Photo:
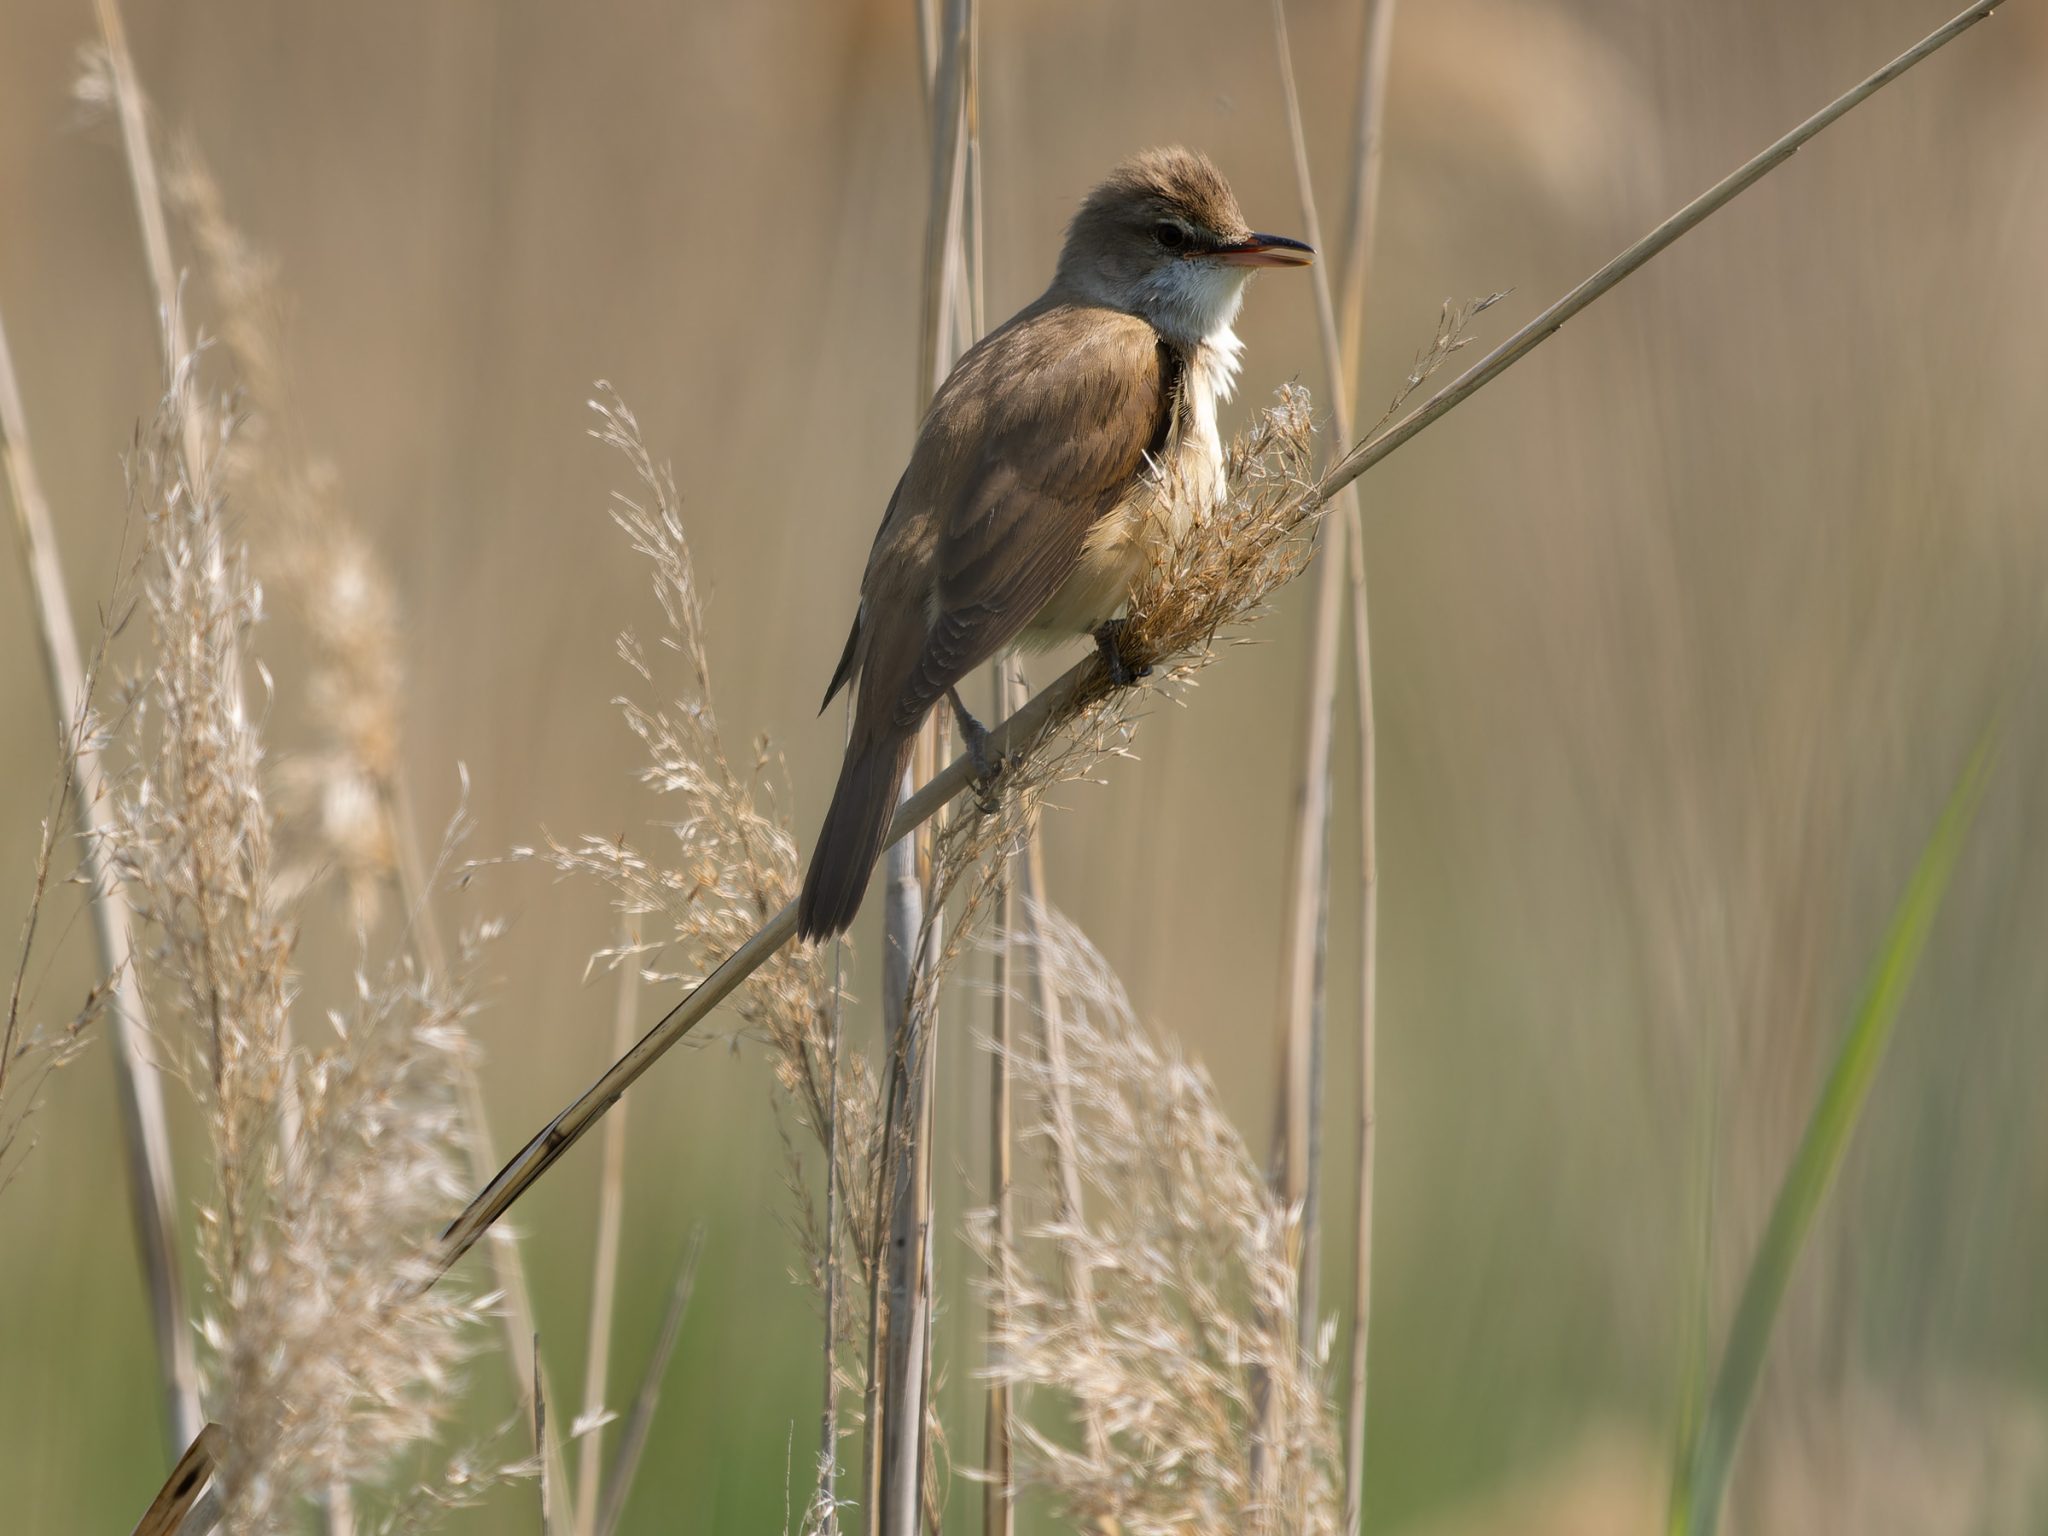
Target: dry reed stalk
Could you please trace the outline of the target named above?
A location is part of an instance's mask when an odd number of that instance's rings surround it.
[[[935,1112],[930,1011],[913,1004],[929,979],[920,970],[931,930],[943,918],[932,886],[931,841],[921,834],[885,854],[884,1021],[894,1035],[889,1074],[891,1197],[886,1311],[881,1323],[884,1380],[868,1436],[881,1435],[882,1461],[866,1517],[875,1536],[915,1536],[923,1508],[929,1445],[933,1147]],[[931,145],[915,402],[920,417],[957,357],[965,301],[966,193],[974,0],[945,0],[942,18],[920,2],[918,9]],[[944,725],[941,711],[923,723],[903,790],[906,797],[937,769]]]
[[[846,935],[833,937],[831,988],[825,1025],[828,1085],[822,1138],[826,1161],[826,1200],[819,1268],[822,1321],[822,1398],[817,1486],[804,1523],[805,1536],[839,1536],[839,1494],[841,1308],[844,1292],[841,1233],[845,1198],[840,1162],[843,1028],[845,1003],[844,974]],[[867,1318],[869,1352],[862,1363],[871,1390],[874,1376],[873,1331],[875,1324],[872,1283]],[[851,738],[854,702],[850,695],[844,702],[843,741]],[[872,1422],[873,1398],[864,1398],[862,1423]],[[863,1469],[872,1469],[872,1457],[863,1456]],[[872,1266],[864,1261],[860,1272],[872,1275]]]
[[[1077,1449],[1019,1419],[1025,1478],[1050,1488],[1071,1520],[1146,1536],[1181,1531],[1333,1532],[1336,1524],[1335,1448],[1314,1369],[1301,1347],[1294,1303],[1293,1213],[1274,1196],[1247,1147],[1217,1105],[1208,1078],[1138,1026],[1118,981],[1082,935],[1055,915],[1043,912],[1028,958],[1062,1002],[1069,1059],[1063,1070],[1020,1054],[1013,1065],[1021,1086],[1050,1116],[1050,1080],[1063,1072],[1076,1113],[1074,1154],[1086,1184],[1103,1198],[1093,1219],[1052,1218],[1027,1234],[1066,1267],[1077,1262],[1098,1276],[1093,1299],[1081,1307],[1060,1279],[1037,1274],[1023,1249],[997,1246],[985,1225],[977,1239],[1009,1275],[1014,1302],[996,1357],[1002,1377],[1017,1389],[1052,1392],[1104,1427],[1102,1440]]]
[[[980,73],[980,7],[970,7],[967,46],[967,80],[964,94],[966,165],[964,184],[964,249],[967,271],[963,350],[986,333],[986,315]],[[999,1232],[1012,1231],[1012,1103],[1007,1054],[1011,1033],[1011,1002],[1007,983],[1008,955],[1000,950],[991,1028],[998,1048],[990,1053],[990,1190]],[[1012,1536],[1015,1528],[1012,1407],[1008,1388],[992,1381],[989,1390],[983,1452],[985,1484],[984,1531],[987,1536]],[[1000,719],[1030,695],[1022,670],[1010,657],[999,656],[990,663],[992,715]],[[998,921],[1004,934],[1015,924],[1014,857],[1007,866],[1000,891]],[[991,1318],[1004,1307],[1004,1296],[998,1274],[990,1291]]]
[[[1383,158],[1386,89],[1396,8],[1395,0],[1364,0],[1365,13],[1359,86],[1355,100],[1351,195],[1340,250],[1341,264],[1336,307],[1340,336],[1338,373],[1349,382],[1360,378],[1365,297],[1378,219],[1379,189]]]
[[[179,1259],[175,1188],[161,1080],[148,1048],[149,1016],[134,965],[134,941],[129,912],[105,869],[108,818],[95,734],[82,728],[89,710],[91,676],[73,619],[47,502],[43,498],[30,447],[25,409],[4,328],[0,324],[0,446],[53,709],[67,743],[81,875],[85,883],[99,969],[114,1023],[114,1067],[131,1213],[151,1314],[169,1449],[175,1456],[200,1430],[198,1374]],[[0,1045],[0,1081],[5,1081],[12,1038]]]
[[[1350,543],[1354,672],[1358,689],[1359,760],[1361,764],[1359,1002],[1358,1045],[1359,1099],[1356,1144],[1356,1193],[1346,1426],[1345,1530],[1355,1536],[1362,1531],[1365,1476],[1366,1418],[1374,1223],[1378,948],[1376,757],[1369,621],[1362,538]]]
[[[998,1247],[1006,1250],[1015,1240],[1012,1188],[1012,1097],[1008,1060],[1013,1050],[1014,987],[1011,936],[1017,926],[1016,858],[1012,858],[1000,873],[995,897],[998,929],[994,950],[991,1032],[988,1183],[992,1230]],[[1013,1433],[1010,1388],[990,1369],[983,1444],[984,1482],[983,1530],[986,1536],[1012,1536],[1015,1528]],[[1029,694],[1021,673],[1005,656],[992,665],[992,718],[1002,719]],[[1010,1309],[1003,1267],[992,1263],[985,1279],[988,1318],[984,1337],[992,1339],[1006,1331]]]
[[[108,87],[119,124],[148,274],[157,307],[163,371],[167,377],[178,371],[189,351],[180,311],[178,282],[172,256],[162,188],[148,125],[148,107],[127,43],[125,26],[117,0],[94,0],[105,53]],[[202,480],[206,448],[206,424],[200,412],[187,413],[179,440],[187,476],[196,484]]]
[[[926,1284],[930,1238],[930,1137],[933,1109],[930,1015],[907,999],[891,1052],[890,1139],[891,1182],[882,1386],[880,1402],[882,1462],[871,1519],[884,1536],[915,1536],[922,1508],[925,1410],[928,1385],[927,1349],[931,1299]],[[915,996],[917,963],[910,965]]]
[[[922,1245],[912,1246],[916,1231],[915,1201],[924,1183],[915,1173],[929,1085],[921,1039],[911,1038],[915,936],[924,926],[924,882],[919,869],[922,839],[914,835],[895,844],[884,857],[883,970],[883,1022],[890,1041],[885,1088],[884,1140],[888,1225],[875,1231],[874,1284],[869,1361],[870,1386],[865,1413],[869,1450],[863,1487],[863,1511],[869,1536],[884,1536],[886,1511],[901,1487],[916,1488],[917,1434],[905,1447],[899,1429],[914,1397],[920,1403],[922,1382],[904,1379],[912,1346],[913,1292],[922,1289]],[[920,732],[901,791],[907,802],[931,760],[931,723]]]
[[[882,1431],[882,1397],[887,1317],[884,1301],[886,1267],[881,1253],[868,1254],[866,1359],[862,1417],[864,1427],[859,1504],[862,1530],[869,1536],[879,1536],[880,1509],[878,1492],[882,1485],[885,1452]],[[887,1189],[884,1170],[877,1170],[874,1198],[876,1209],[886,1209]]]
[[[1279,1084],[1271,1178],[1278,1198],[1296,1215],[1295,1306],[1303,1325],[1298,1334],[1305,1349],[1314,1350],[1320,1313],[1320,1176],[1322,1153],[1322,1063],[1326,1048],[1327,940],[1330,875],[1328,846],[1334,788],[1332,757],[1347,547],[1361,536],[1355,493],[1346,491],[1322,521],[1320,561],[1313,608],[1302,749],[1297,765],[1285,930]],[[1272,0],[1272,24],[1305,238],[1317,251],[1326,251],[1310,174],[1283,0]],[[1327,361],[1333,355],[1336,324],[1324,262],[1314,269],[1317,316]],[[1347,381],[1326,366],[1332,429],[1339,443],[1349,440]],[[1278,1413],[1283,1404],[1257,1382],[1263,1413]],[[1257,1486],[1275,1471],[1259,1455],[1252,1468]]]
[[[1600,296],[1697,225],[1842,115],[1995,10],[2005,0],[1981,0],[1706,191],[1595,273],[1420,408],[1352,449],[1320,481],[1306,479],[1304,407],[1287,400],[1233,456],[1232,498],[1139,592],[1127,637],[1133,660],[1168,663],[1162,683],[1189,676],[1212,657],[1219,630],[1256,614],[1269,596],[1301,569],[1299,536],[1330,498],[1497,377]],[[585,1091],[538,1132],[445,1230],[435,1260],[443,1270],[456,1261],[560,1158],[651,1065],[783,950],[795,933],[795,903],[788,900],[741,937],[725,958]],[[1116,723],[1113,693],[1096,657],[1077,663],[991,731],[990,747],[1043,774],[1049,759],[1072,760],[1077,736]],[[947,806],[971,781],[972,767],[964,755],[955,759],[898,809],[889,836],[899,839]],[[1415,387],[1464,340],[1456,332],[1466,314],[1446,308],[1446,330],[1410,376]],[[1281,459],[1261,469],[1260,449]]]
[[[1360,1089],[1356,1168],[1357,1186],[1346,1451],[1345,1526],[1354,1536],[1361,1529],[1364,1468],[1365,1377],[1369,1336],[1378,909],[1375,741],[1368,592],[1361,515],[1354,485],[1335,504],[1349,590],[1360,773],[1360,986],[1358,1025]],[[1319,1169],[1321,1165],[1321,1068],[1325,1035],[1329,882],[1330,747],[1334,732],[1338,550],[1332,549],[1319,587],[1311,676],[1325,685],[1311,705],[1327,713],[1309,722],[1306,757],[1322,787],[1303,798],[1318,801],[1323,823],[1309,842],[1306,808],[1296,844],[1298,865],[1316,865],[1313,964],[1305,968],[1299,940],[1289,981],[1311,985],[1307,1048],[1294,1057],[1307,1065],[1308,1172],[1302,1183],[1305,1234],[1302,1265],[1302,1308],[1312,1336],[1319,1313]],[[1350,209],[1341,260],[1342,306],[1333,297],[1326,261],[1313,272],[1325,376],[1330,380],[1333,432],[1340,442],[1349,438],[1349,397],[1361,359],[1364,301],[1377,216],[1386,82],[1391,53],[1394,0],[1367,0],[1356,107]],[[1275,27],[1295,171],[1310,242],[1320,247],[1320,230],[1282,1],[1274,0]],[[1304,902],[1291,915],[1303,927]]]
[[[1362,536],[1355,490],[1348,488],[1332,502],[1336,517],[1325,525],[1326,551],[1315,600],[1301,776],[1296,795],[1284,997],[1285,1020],[1278,1166],[1282,1193],[1303,1208],[1302,1294],[1305,1317],[1317,1317],[1322,1100],[1320,1068],[1326,1039],[1327,929],[1330,878],[1328,840],[1333,797],[1331,753],[1337,690],[1337,659],[1346,577],[1356,575],[1351,594],[1354,613],[1364,610]],[[1273,17],[1284,102],[1306,237],[1324,250],[1282,0],[1273,0]],[[1348,441],[1350,380],[1344,369],[1336,310],[1325,262],[1313,269],[1318,325],[1330,395],[1332,432],[1338,441]],[[1361,150],[1354,180],[1363,184],[1378,163]],[[1355,186],[1353,204],[1369,206],[1377,187]],[[1366,34],[1369,47],[1384,31],[1369,17]],[[1369,695],[1370,677],[1358,678],[1361,708]],[[1363,95],[1375,74],[1368,59]],[[1356,265],[1363,294],[1363,266],[1346,261],[1347,271]],[[1360,728],[1370,740],[1369,711]],[[1376,128],[1359,136],[1377,142]]]
[[[570,1437],[581,1437],[573,1530],[577,1536],[593,1536],[598,1506],[607,1380],[623,1218],[627,1116],[622,1105],[606,1127],[599,1181],[599,1210],[594,1246],[583,1408]],[[637,923],[627,922],[621,941],[627,956],[620,969],[613,1023],[612,1054],[615,1058],[629,1045],[637,1008],[640,976]]]

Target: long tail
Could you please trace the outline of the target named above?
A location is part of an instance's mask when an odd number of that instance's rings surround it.
[[[818,835],[799,902],[798,934],[815,941],[845,932],[857,914],[875,864],[883,849],[915,738],[893,737],[848,750],[830,807]]]

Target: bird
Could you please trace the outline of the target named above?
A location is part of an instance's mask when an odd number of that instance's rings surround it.
[[[884,845],[917,730],[941,699],[952,704],[982,790],[996,777],[983,728],[960,702],[958,682],[1009,646],[1042,647],[1092,633],[1116,684],[1133,679],[1119,647],[1122,609],[1147,566],[1223,496],[1224,469],[1216,406],[1233,392],[1242,346],[1233,329],[1248,280],[1258,268],[1306,266],[1315,254],[1304,241],[1252,231],[1223,175],[1204,154],[1178,147],[1144,151],[1118,165],[1083,199],[1069,224],[1051,283],[1041,296],[966,352],[934,394],[871,548],[850,633],[819,713],[850,685],[854,706],[841,769],[800,893],[797,932],[816,942],[850,927]]]

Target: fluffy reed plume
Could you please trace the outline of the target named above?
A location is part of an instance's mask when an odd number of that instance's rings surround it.
[[[295,1529],[308,1492],[378,1481],[434,1435],[453,1401],[479,1303],[429,1288],[434,1225],[459,1196],[453,1076],[466,1049],[463,989],[403,963],[360,968],[351,1005],[326,1019],[318,1045],[292,1040],[294,926],[277,884],[257,722],[242,693],[255,667],[248,644],[261,595],[224,523],[218,472],[227,429],[216,434],[196,480],[180,445],[196,410],[191,360],[184,361],[130,467],[145,534],[140,586],[155,638],[151,669],[133,712],[137,767],[120,797],[112,837],[115,863],[150,933],[142,967],[161,1000],[157,1026],[200,1103],[212,1142],[215,1186],[201,1217],[199,1247],[211,1288],[205,1317],[210,1413],[227,1431],[220,1483],[226,1530],[244,1534]]]
[[[1050,1488],[1075,1524],[1098,1529],[1105,1520],[1135,1536],[1191,1531],[1333,1532],[1339,1521],[1336,1444],[1318,1380],[1297,1338],[1292,1248],[1297,1218],[1278,1203],[1242,1137],[1219,1109],[1208,1076],[1141,1028],[1117,979],[1080,931],[1053,912],[1040,911],[1033,935],[1011,936],[1064,1013],[1065,1067],[1024,1052],[1011,1061],[1018,1088],[1048,1116],[1054,1092],[1063,1089],[1075,1109],[1072,1158],[1091,1201],[1077,1217],[1026,1223],[1023,1243],[1001,1249],[984,1223],[975,1238],[1008,1279],[1009,1307],[996,1320],[989,1371],[1019,1393],[1055,1394],[1067,1410],[1102,1427],[1078,1449],[1020,1411],[1016,1428],[1020,1477]],[[1063,1280],[1070,1267],[1089,1276],[1089,1300],[1079,1304]],[[1054,1190],[1023,1190],[1042,1209],[1058,1209]]]
[[[289,887],[302,886],[327,869],[340,872],[360,925],[368,926],[397,871],[401,793],[398,756],[403,669],[397,652],[401,629],[390,581],[373,549],[341,505],[338,472],[302,438],[280,347],[285,309],[272,262],[253,249],[226,216],[219,188],[193,145],[176,151],[165,190],[197,245],[220,318],[220,335],[235,379],[241,424],[223,458],[228,482],[248,505],[263,509],[257,552],[266,580],[280,592],[308,633],[312,666],[305,682],[317,746],[281,760],[273,774],[282,825],[293,832],[293,855],[283,869]]]
[[[664,621],[658,649],[682,661],[682,690],[671,704],[649,704],[627,695],[616,700],[626,723],[648,754],[640,779],[677,808],[660,827],[673,841],[660,855],[640,851],[622,840],[598,836],[513,849],[510,856],[602,882],[628,920],[649,919],[642,942],[600,952],[593,962],[643,965],[650,980],[691,985],[796,896],[802,872],[801,854],[776,800],[779,757],[762,741],[743,767],[727,751],[713,703],[695,570],[672,476],[649,455],[633,412],[602,383],[594,437],[623,456],[646,500],[616,494],[612,516],[647,566]],[[831,956],[825,948],[786,946],[753,974],[734,1004],[744,1032],[768,1044],[779,1088],[810,1136],[838,1144],[838,1231],[827,1232],[791,1141],[791,1186],[800,1201],[795,1226],[810,1279],[822,1290],[827,1263],[845,1264],[866,1284],[874,1261],[881,1134],[877,1077],[858,1052],[843,1048],[835,1077],[830,1056]],[[835,1288],[832,1336],[842,1347],[855,1345],[866,1329],[865,1305],[849,1285]],[[616,650],[641,685],[656,685],[656,664],[638,635],[621,632]]]

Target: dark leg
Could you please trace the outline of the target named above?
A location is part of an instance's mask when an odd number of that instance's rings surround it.
[[[989,747],[990,733],[966,708],[955,688],[948,688],[948,695],[973,769],[977,802],[984,813],[992,813],[999,808],[999,802],[992,792],[992,787],[1001,774],[1001,767],[992,756]]]
[[[1148,665],[1132,668],[1125,660],[1121,646],[1121,637],[1128,621],[1124,619],[1113,619],[1099,626],[1093,633],[1110,680],[1116,687],[1127,687],[1140,678],[1150,675],[1152,668]]]

